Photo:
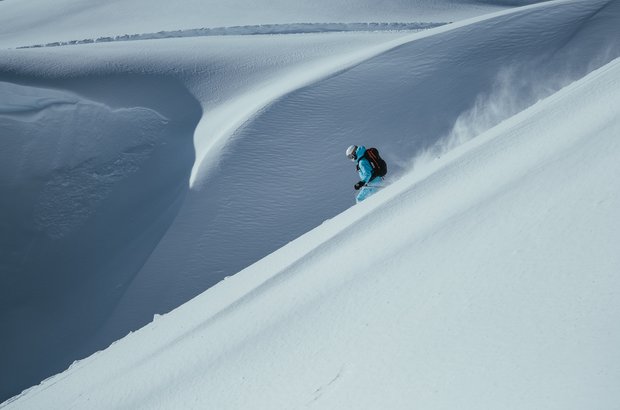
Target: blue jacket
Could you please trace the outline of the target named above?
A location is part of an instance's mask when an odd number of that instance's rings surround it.
[[[356,151],[356,157],[361,159],[357,161],[357,170],[361,181],[363,181],[367,184],[369,183],[372,177],[372,166],[370,162],[366,157],[362,158],[366,152],[365,146],[359,146]]]

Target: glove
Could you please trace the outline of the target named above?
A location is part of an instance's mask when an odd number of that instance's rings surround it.
[[[365,182],[364,181],[360,181],[358,182],[354,185],[354,189],[357,190],[358,190],[365,185]]]

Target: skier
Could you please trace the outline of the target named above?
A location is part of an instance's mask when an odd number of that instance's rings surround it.
[[[346,151],[346,155],[351,161],[356,162],[356,168],[361,180],[354,185],[354,189],[360,191],[356,198],[356,203],[360,202],[372,195],[380,189],[383,178],[387,171],[387,167],[384,160],[379,156],[378,151],[374,148],[367,149],[363,146],[350,145]]]

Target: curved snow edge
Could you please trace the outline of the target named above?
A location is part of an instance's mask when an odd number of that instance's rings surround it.
[[[314,84],[348,70],[356,66],[406,44],[417,40],[475,24],[484,21],[523,11],[552,6],[556,4],[566,2],[566,0],[555,0],[501,11],[456,22],[429,29],[406,34],[401,37],[358,51],[335,56],[327,56],[321,60],[306,64],[283,75],[276,82],[270,81],[254,86],[245,93],[208,112],[203,112],[203,116],[195,132],[194,139],[196,158],[190,177],[189,183],[191,190],[200,185],[212,167],[217,164],[217,154],[231,135],[264,108],[279,99],[297,90]]]

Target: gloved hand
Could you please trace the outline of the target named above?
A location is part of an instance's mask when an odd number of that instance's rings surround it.
[[[358,182],[354,185],[354,189],[357,190],[358,190],[365,185],[365,182],[364,181],[360,181]]]

